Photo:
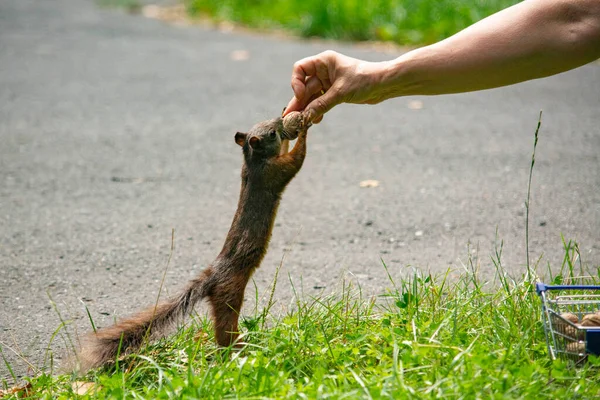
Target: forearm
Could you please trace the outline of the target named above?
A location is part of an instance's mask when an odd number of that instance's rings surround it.
[[[380,100],[405,95],[431,95],[464,92],[498,87],[555,74],[586,64],[600,57],[600,0],[567,1],[563,0],[527,0],[491,16],[441,42],[412,51],[392,61],[379,64],[375,85],[379,87]]]

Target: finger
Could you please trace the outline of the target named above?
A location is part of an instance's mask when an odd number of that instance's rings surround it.
[[[321,91],[318,91],[320,92],[314,94],[308,99],[307,100],[307,104],[309,104],[311,103],[319,97],[323,95],[325,93]],[[305,107],[306,109],[306,106]]]
[[[322,95],[315,98],[306,106],[305,110],[308,115],[308,119],[312,122],[316,121],[320,117],[327,112],[332,108],[339,103],[338,96],[338,91],[334,88],[333,88],[326,92]]]
[[[330,77],[330,74],[335,68],[319,60],[316,64],[316,78],[318,78],[321,83],[323,90],[328,91],[332,85]]]
[[[323,84],[323,83],[319,78],[315,76],[310,76],[306,82],[306,94],[309,95],[305,97],[309,97],[314,95],[318,93],[319,94],[326,89]]]
[[[301,104],[299,100],[294,96],[289,102],[285,110],[282,115],[282,117],[284,117],[288,114],[293,111],[300,111],[304,108]]]
[[[291,99],[282,115],[283,117],[292,111],[300,111],[304,109],[308,103],[309,103],[317,97],[320,96],[323,91],[323,84],[316,76],[312,76],[308,78],[305,84],[305,94],[303,99],[299,99],[295,96]]]
[[[298,61],[294,64],[292,72],[291,85],[296,97],[301,100],[306,96],[306,89],[305,85],[308,77],[317,76],[323,84],[323,89],[327,90],[332,86],[330,74],[335,67],[336,53],[332,51],[326,51],[313,56],[307,57]]]
[[[303,81],[301,82],[299,78],[293,77],[292,79],[291,86],[293,91],[296,98],[301,99],[305,97],[305,85]]]
[[[320,97],[325,93],[323,90],[319,90],[319,91],[315,93],[307,99],[306,98],[306,103],[309,104],[316,100],[316,99]],[[302,109],[306,109],[306,105],[302,107]]]
[[[315,95],[320,96],[324,91],[323,83],[315,76],[310,76],[306,82],[305,96],[300,101],[302,109],[313,100]]]
[[[295,95],[298,99],[303,99],[305,95],[305,86],[306,78],[312,75],[315,75],[315,62],[318,56],[311,56],[313,57],[308,57],[296,62],[293,67],[291,81],[291,86],[293,91]]]

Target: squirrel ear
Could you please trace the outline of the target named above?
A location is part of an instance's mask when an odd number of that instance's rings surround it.
[[[256,148],[258,145],[260,141],[256,136],[254,136],[250,138],[249,143],[252,148]]]
[[[243,147],[246,141],[247,135],[247,133],[239,132],[238,131],[235,135],[235,141],[239,146]]]

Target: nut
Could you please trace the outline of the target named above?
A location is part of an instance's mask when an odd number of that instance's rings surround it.
[[[575,342],[567,344],[566,348],[567,352],[574,353],[579,353],[577,354],[585,353],[586,349],[585,342]]]
[[[585,315],[582,319],[581,326],[588,326],[586,327],[595,326],[600,326],[600,314],[596,313],[592,314],[589,314]]]
[[[564,319],[569,321],[575,324],[579,322],[579,318],[575,314],[571,313],[562,313],[560,316]]]
[[[563,321],[564,320],[556,319],[556,327],[559,332],[571,338],[575,339],[577,336],[577,332],[578,332],[577,328]],[[570,313],[561,313],[560,317],[574,324],[578,324],[579,320],[576,314]]]
[[[283,118],[283,128],[284,134],[288,140],[292,140],[296,139],[300,130],[304,129],[306,125],[305,120],[303,113],[296,111],[291,112]]]

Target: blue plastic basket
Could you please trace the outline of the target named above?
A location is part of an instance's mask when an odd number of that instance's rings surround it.
[[[584,315],[600,312],[600,286],[594,285],[546,285],[542,283],[536,283],[536,290],[542,301],[542,318],[549,354],[553,361],[558,357],[573,360],[577,364],[584,363],[587,359],[588,354],[600,355],[600,326],[582,326],[565,319],[561,314],[566,313],[575,314],[581,322]]]

